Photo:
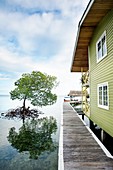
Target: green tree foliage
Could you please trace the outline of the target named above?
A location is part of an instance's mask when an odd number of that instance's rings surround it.
[[[11,128],[9,132],[8,139],[8,140],[14,148],[16,148],[19,152],[28,151],[30,155],[29,158],[34,159],[38,159],[39,156],[45,151],[53,152],[57,147],[57,144],[53,141],[52,136],[52,134],[56,132],[57,128],[57,123],[55,118],[51,117],[49,118],[45,117],[37,120],[33,119],[30,122],[29,120],[23,124],[23,125],[19,130],[19,132],[16,132],[14,127]]]
[[[21,78],[15,82],[15,84],[16,88],[10,92],[11,98],[13,100],[17,99],[22,100],[23,100],[23,108],[25,108],[25,105],[26,99],[32,102],[30,103],[35,106],[40,106],[40,107],[48,105],[51,105],[55,103],[57,99],[57,95],[52,93],[53,88],[57,86],[58,85],[57,78],[55,76],[51,76],[46,74],[39,71],[34,71],[30,74],[31,73],[27,73],[23,74]]]

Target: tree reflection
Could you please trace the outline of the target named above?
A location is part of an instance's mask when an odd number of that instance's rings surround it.
[[[29,120],[23,124],[23,125],[19,130],[19,132],[16,132],[15,127],[12,127],[9,132],[8,139],[8,140],[14,148],[16,148],[19,152],[28,151],[30,155],[29,159],[30,158],[34,159],[38,159],[39,155],[45,151],[50,151],[50,152],[55,150],[57,146],[53,141],[52,136],[52,134],[56,132],[57,128],[57,123],[55,118],[51,117],[49,118],[45,117],[40,119],[34,120],[36,119]]]

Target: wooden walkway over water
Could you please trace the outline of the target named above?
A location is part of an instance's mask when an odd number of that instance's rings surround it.
[[[77,114],[72,108],[69,103],[65,102],[63,106],[63,150],[64,166],[64,170],[113,170],[113,159],[110,158],[106,156],[106,155],[104,152],[95,140],[91,134],[80,119]]]

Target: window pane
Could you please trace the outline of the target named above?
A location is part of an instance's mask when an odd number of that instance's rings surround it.
[[[104,37],[102,39],[102,55],[103,57],[106,53],[106,45],[105,38],[105,34]]]
[[[96,45],[97,61],[98,62],[104,58],[106,56],[107,52],[106,39],[106,32],[104,32],[97,42]]]
[[[102,56],[101,47],[101,40],[98,44],[98,58],[99,60]]]
[[[108,106],[108,97],[107,90],[107,86],[103,86],[103,104],[104,106]]]
[[[103,83],[99,85],[98,86],[98,106],[105,109],[109,109],[108,106],[109,106],[109,102],[108,91],[108,83]]]
[[[99,87],[99,105],[102,105],[102,87]]]

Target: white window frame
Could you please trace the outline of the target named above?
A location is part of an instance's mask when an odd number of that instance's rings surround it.
[[[106,82],[104,83],[98,84],[97,88],[99,89],[97,89],[98,95],[97,93],[98,99],[98,107],[108,110],[109,110],[109,93],[108,82]],[[105,100],[104,102],[104,94],[104,90],[103,90],[105,86],[107,86],[107,104],[106,106],[104,103],[105,101],[106,102]],[[99,88],[102,88],[102,96],[101,100],[102,104],[100,104],[100,99],[99,92],[100,94]]]
[[[107,50],[106,37],[106,31],[104,31],[104,32],[98,40],[96,44],[96,53],[97,59],[97,63],[101,61],[101,60],[107,56]],[[103,45],[102,46],[102,41],[104,38],[105,36],[105,41]],[[98,49],[99,47],[99,43],[100,45],[100,54]],[[103,53],[104,53],[104,54],[103,55]],[[99,55],[100,55],[100,56],[99,57]]]

